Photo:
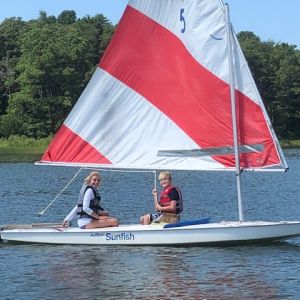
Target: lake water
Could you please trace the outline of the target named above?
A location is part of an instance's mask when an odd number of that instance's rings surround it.
[[[288,242],[265,245],[237,246],[233,247],[157,247],[91,246],[0,244],[1,265],[0,272],[0,299],[38,299],[299,299],[300,291],[300,238]],[[60,222],[76,202],[77,194],[83,179],[88,172],[83,170],[45,214],[37,219],[38,213],[44,209],[70,180],[78,170],[72,168],[35,166],[31,163],[1,163],[0,168],[0,199],[1,203],[0,224],[43,222]],[[300,150],[286,150],[286,156],[290,169],[287,173],[247,173],[242,176],[245,220],[300,220],[299,194],[300,188]],[[212,217],[212,221],[233,220],[238,218],[234,173],[196,172],[173,172],[174,182],[180,186],[184,195],[185,210],[182,219]],[[107,209],[123,223],[136,223],[140,215],[152,210],[152,201],[153,173],[121,173],[102,171],[103,183],[101,189],[103,206]]]

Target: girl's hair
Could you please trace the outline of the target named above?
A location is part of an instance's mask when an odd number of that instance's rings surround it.
[[[160,173],[158,178],[160,178],[162,176],[167,176],[169,180],[172,180],[171,173],[168,171],[164,171]]]
[[[91,180],[91,179],[93,176],[97,176],[99,179],[99,181],[101,181],[101,177],[99,172],[97,171],[93,171],[84,179],[84,183],[87,184],[89,184]]]

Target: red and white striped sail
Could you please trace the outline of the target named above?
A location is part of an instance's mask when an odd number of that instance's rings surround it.
[[[115,168],[205,170],[234,168],[233,135],[230,94],[228,51],[224,5],[221,0],[131,0],[128,5],[113,37],[94,75],[76,104],[41,159],[41,163]],[[269,121],[261,99],[235,36],[232,31],[236,96],[237,121],[240,149],[240,167],[245,168],[264,168],[285,165],[275,134],[270,128]]]

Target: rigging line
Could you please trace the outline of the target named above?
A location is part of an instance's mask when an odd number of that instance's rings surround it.
[[[38,216],[35,218],[37,219],[45,213],[56,200],[66,189],[77,176],[81,171],[81,170],[85,168],[80,168],[79,170],[67,184],[61,191],[60,193],[56,195],[56,196],[44,210],[38,213]]]

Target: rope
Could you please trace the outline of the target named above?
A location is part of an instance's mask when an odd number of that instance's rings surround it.
[[[84,168],[80,168],[79,170],[67,184],[61,191],[60,193],[55,196],[55,197],[50,203],[43,211],[39,212],[37,218],[35,219],[37,219],[45,213],[53,204],[56,200],[66,189],[77,176],[81,171]]]

